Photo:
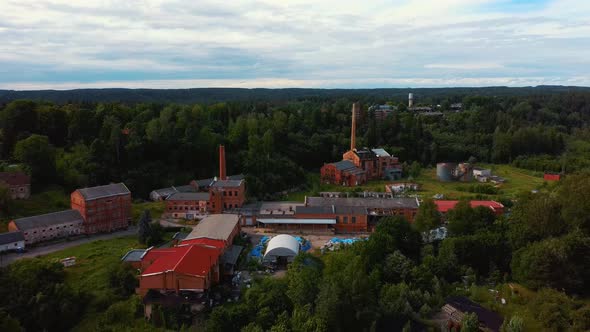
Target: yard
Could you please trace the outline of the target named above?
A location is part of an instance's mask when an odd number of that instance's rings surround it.
[[[502,197],[509,198],[515,198],[519,192],[528,192],[534,189],[539,189],[546,185],[541,174],[507,165],[477,164],[478,167],[488,168],[492,169],[492,174],[505,178],[506,182],[502,184],[498,185],[498,193],[485,195],[474,193],[468,191],[469,187],[481,183],[474,181],[469,183],[453,182],[442,182],[437,179],[436,174],[436,168],[431,168],[423,169],[419,177],[410,180],[404,179],[399,181],[410,181],[415,182],[421,185],[421,189],[416,193],[419,197],[424,198],[432,197],[436,194],[442,194],[445,199],[456,199],[465,198],[486,197],[490,199],[498,199]],[[330,191],[339,192],[353,192],[372,191],[381,192],[385,191],[385,185],[395,181],[387,181],[383,180],[371,181],[366,185],[355,187],[346,187],[335,185],[319,183],[319,176],[315,175],[308,175],[308,187],[315,189],[289,193],[285,200],[292,201],[303,201],[306,196],[316,195],[320,192]]]

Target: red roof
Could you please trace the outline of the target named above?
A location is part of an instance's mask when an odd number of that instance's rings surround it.
[[[494,201],[490,201],[473,200],[469,202],[472,208],[480,206],[487,207],[491,209],[497,213],[501,213],[504,207],[501,203]],[[434,201],[437,206],[437,210],[442,213],[445,213],[454,208],[459,201],[457,200],[436,200]]]
[[[197,238],[195,239],[184,240],[178,245],[197,245],[195,244],[202,245],[211,246],[221,250],[225,248],[225,244],[223,240],[219,240],[206,238]]]
[[[545,173],[544,176],[544,180],[549,181],[559,181],[562,175],[558,174]]]
[[[164,273],[168,271],[173,271],[179,274],[185,274],[197,276],[206,276],[210,271],[211,267],[217,263],[219,252],[217,248],[201,245],[191,245],[187,246],[182,246],[166,249],[157,249],[156,255],[160,252],[161,256],[156,259],[141,275],[157,274]]]
[[[0,172],[0,181],[4,182],[11,186],[16,186],[30,184],[30,177],[26,174],[22,172]]]

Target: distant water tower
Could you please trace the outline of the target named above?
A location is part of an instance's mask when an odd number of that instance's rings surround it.
[[[408,108],[412,108],[413,106],[413,93],[409,93],[408,100]]]

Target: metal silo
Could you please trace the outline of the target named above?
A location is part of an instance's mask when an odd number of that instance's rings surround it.
[[[440,181],[449,182],[453,181],[453,172],[456,168],[456,164],[447,162],[445,163],[438,163],[437,166],[437,177]]]

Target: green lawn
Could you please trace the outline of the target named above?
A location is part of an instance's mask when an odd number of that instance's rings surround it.
[[[542,188],[547,185],[539,174],[526,170],[507,165],[478,164],[479,167],[487,168],[491,168],[493,175],[497,175],[506,179],[506,183],[498,185],[499,193],[494,195],[482,195],[491,199],[499,199],[500,197],[513,198],[519,193],[525,191]],[[446,199],[474,198],[480,194],[467,192],[467,188],[479,182],[474,181],[469,183],[453,182],[442,182],[437,179],[435,167],[423,170],[420,176],[412,181],[418,183],[423,187],[416,194],[423,198],[432,197],[436,194],[443,194]],[[375,181],[371,181],[365,185],[357,187],[345,187],[336,185],[320,184],[318,175],[314,174],[308,176],[308,187],[314,189],[290,193],[285,199],[289,201],[303,201],[306,196],[310,196],[325,191],[345,192],[360,191],[374,191],[381,192],[385,191],[385,184],[392,182],[383,180]],[[409,181],[405,179],[403,181]]]
[[[163,213],[165,209],[165,201],[159,201],[157,202],[152,202],[132,203],[132,222],[135,224],[145,209],[149,210],[152,219],[160,218]]]

